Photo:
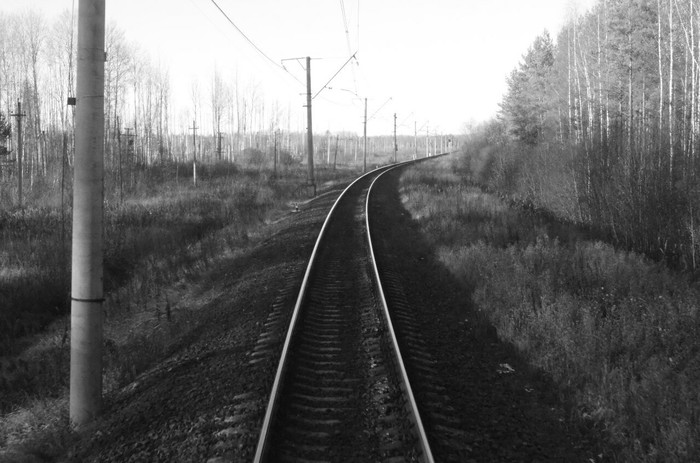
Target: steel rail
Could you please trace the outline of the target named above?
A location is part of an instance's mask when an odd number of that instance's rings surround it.
[[[372,190],[376,182],[385,174],[408,163],[412,163],[419,160],[414,160],[395,165],[381,173],[373,180],[368,189],[365,206],[365,215],[366,231],[369,251],[380,300],[393,347],[392,351],[394,354],[397,368],[401,378],[409,404],[408,408],[413,421],[418,433],[418,439],[423,453],[424,461],[428,463],[434,463],[434,460],[427,436],[420,415],[416,401],[411,388],[410,383],[397,340],[380,276],[371,236],[369,213],[369,203],[371,196]]]
[[[338,205],[345,195],[354,185],[368,176],[376,174],[377,170],[386,169],[386,165],[361,175],[343,190],[334,203],[325,219],[316,241],[305,272],[290,322],[270,395],[253,462],[259,463],[263,461],[269,446],[268,437],[270,432],[272,419],[278,407],[277,398],[280,392],[282,381],[287,365],[287,357],[293,334],[296,328],[296,323],[307,293],[308,283],[312,270],[316,263],[316,257],[327,228],[332,216]]]
[[[414,163],[439,156],[439,154],[430,158],[422,158],[398,163],[391,166],[383,166],[361,175],[343,190],[334,203],[324,221],[313,249],[305,272],[294,308],[286,336],[262,425],[253,461],[255,463],[263,462],[269,449],[269,436],[271,429],[272,420],[279,406],[278,401],[284,374],[287,367],[287,358],[293,334],[294,334],[301,309],[307,295],[308,283],[316,263],[316,258],[330,221],[339,203],[350,189],[358,182],[371,175],[375,175],[378,171],[385,170],[376,177],[379,178],[385,172],[404,165]],[[387,303],[382,288],[369,234],[368,212],[366,209],[366,224],[371,256],[385,315],[390,329],[392,341],[403,381],[409,396],[410,405],[413,411],[414,419],[419,433],[418,437],[427,463],[434,462],[427,439],[408,380],[403,362],[398,349],[398,345],[388,313]],[[371,185],[377,182],[375,177]],[[369,198],[370,186],[367,196]]]

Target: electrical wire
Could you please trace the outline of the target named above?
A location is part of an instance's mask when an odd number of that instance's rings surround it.
[[[219,5],[215,0],[210,0],[214,5],[225,18],[248,43],[263,57],[275,67],[290,75],[293,79],[303,86],[305,85],[282,64],[279,64],[262,51],[233,21]],[[356,51],[341,67],[331,78],[313,97],[314,98],[331,82],[350,61],[354,60],[359,64],[356,55]],[[349,30],[347,24],[347,18],[343,1],[341,0],[341,7],[349,50],[351,50],[350,43]],[[296,60],[302,68],[305,68],[298,57],[290,60]],[[353,76],[357,94],[357,83],[353,67]],[[359,0],[358,1],[358,38],[359,36]],[[339,105],[339,103],[323,98],[325,100],[332,104]],[[282,59],[282,62],[287,61]]]
[[[215,0],[210,0],[224,16],[228,21],[253,48],[265,58],[269,61],[275,66],[280,66],[260,49],[243,31],[239,28],[216,2]]]
[[[357,49],[359,53],[360,47],[360,0],[357,0]]]
[[[341,11],[343,19],[343,23],[345,31],[348,54],[352,54],[352,50],[351,46],[350,37],[346,12],[344,2],[344,0],[340,0]],[[354,67],[352,67],[352,74],[355,92],[356,93],[358,92],[357,81],[356,73]],[[351,56],[356,59],[354,54]]]
[[[412,116],[415,114],[413,112],[411,113],[403,119],[399,125],[400,127],[404,126],[405,122]]]
[[[214,28],[224,37],[228,38],[227,34],[223,31],[215,21],[201,8],[197,0],[188,0],[192,5],[211,25]]]
[[[296,58],[287,58],[281,60],[282,66],[285,70],[284,62],[289,61],[296,61],[305,72],[307,70],[301,62],[307,58],[305,57],[298,57]],[[321,99],[327,102],[336,106],[350,107],[350,105],[345,104],[334,101],[327,98],[321,95]],[[316,60],[322,59],[324,58],[310,58]],[[316,95],[318,95],[319,91]],[[314,96],[312,99],[316,97]],[[306,95],[306,93],[303,94]]]
[[[327,82],[321,88],[312,98],[314,100],[323,89],[327,88],[328,85],[342,70],[355,56],[354,53]]]
[[[344,29],[345,30],[347,46],[348,48],[348,52],[351,53],[351,49],[349,32],[348,28],[347,17],[345,8],[344,4],[344,0],[340,0],[341,13],[342,13]]]
[[[275,67],[283,71],[288,74],[293,78],[300,84],[303,85],[303,83],[291,73],[283,66],[275,61],[266,54],[244,33],[232,20],[226,13],[218,4],[215,0],[210,0],[227,20],[238,32],[255,50]]]

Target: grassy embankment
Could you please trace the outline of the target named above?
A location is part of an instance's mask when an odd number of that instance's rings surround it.
[[[121,202],[113,190],[108,194],[105,206],[105,339],[104,392],[109,393],[131,382],[136,376],[168,355],[198,326],[197,308],[205,302],[192,293],[202,275],[215,268],[222,259],[242,252],[271,230],[268,225],[290,209],[288,202],[308,199],[304,170],[291,169],[275,181],[266,171],[237,169],[231,166],[203,166],[198,169],[198,186],[194,188],[181,167],[177,181],[175,166],[147,171]],[[69,310],[70,213],[62,226],[59,201],[46,197],[46,207],[12,211],[0,210],[0,444],[0,448],[25,442],[42,452],[51,454],[67,435],[67,393],[69,358]],[[317,185],[351,176],[357,172],[317,169]]]
[[[593,420],[605,429],[614,444],[617,461],[700,461],[700,342],[700,288],[685,277],[639,255],[618,250],[602,242],[589,239],[582,231],[532,212],[511,209],[498,198],[470,185],[454,159],[447,158],[408,170],[401,178],[402,201],[435,249],[440,260],[472,294],[471,304],[496,327],[500,338],[515,345],[534,365],[549,373],[575,401],[583,418]]]

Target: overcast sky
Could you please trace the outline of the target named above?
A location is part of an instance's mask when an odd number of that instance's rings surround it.
[[[353,94],[368,98],[369,134],[390,133],[393,129],[393,113],[397,113],[400,133],[413,134],[414,122],[425,132],[425,126],[443,133],[461,133],[466,122],[487,119],[495,114],[505,87],[505,77],[517,64],[535,37],[547,29],[555,39],[573,0],[272,0],[215,0],[237,26],[275,63],[287,58],[312,56],[312,85],[314,94],[339,69],[351,53],[357,52],[358,62],[347,66],[314,101],[314,128],[316,132],[346,130],[360,133],[362,129],[362,101]],[[289,74],[257,52],[233,27],[210,0],[107,0],[107,21],[117,23],[125,32],[128,39],[136,43],[156,61],[169,66],[176,110],[185,119],[191,105],[192,81],[199,80],[202,94],[206,94],[215,67],[232,80],[237,68],[241,83],[263,94],[296,120],[304,121],[304,91],[305,73],[300,64],[290,60],[283,63]],[[50,20],[65,9],[78,8],[79,0],[1,0],[0,11],[39,10]],[[594,0],[578,0],[579,8],[587,8]]]

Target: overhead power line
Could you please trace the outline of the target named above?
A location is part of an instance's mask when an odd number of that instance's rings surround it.
[[[357,46],[358,52],[360,49],[360,0],[357,0]]]
[[[340,4],[346,38],[347,48],[348,54],[352,54],[352,49],[350,39],[350,35],[348,25],[347,17],[344,2],[344,0],[340,0]],[[356,74],[353,66],[352,71],[353,81],[356,94],[358,90]],[[351,56],[355,57],[357,52]]]
[[[389,97],[371,116],[367,119],[368,121],[375,117],[380,110],[385,107],[387,103],[393,99],[393,97]]]
[[[340,4],[342,16],[343,17],[344,29],[345,31],[348,50],[349,53],[351,53],[351,48],[349,32],[346,12],[344,2],[343,0],[340,0]]]
[[[327,88],[328,85],[342,70],[355,56],[355,54],[353,54],[327,82],[320,89],[314,96],[313,98],[315,98],[323,89]]]
[[[212,2],[228,21],[241,35],[245,39],[249,42],[250,45],[264,57],[274,65],[279,67],[279,65],[266,54],[245,34],[231,19],[224,11],[216,2],[215,0],[211,0]]]
[[[236,25],[223,9],[219,6],[215,0],[210,0],[227,20],[236,30],[255,50],[275,67],[283,71],[288,74],[298,82],[299,84],[304,85],[298,78],[291,73],[283,66],[275,61],[266,54]]]
[[[399,127],[403,127],[405,123],[410,117],[414,115],[414,114],[412,111],[407,117],[403,119],[399,125]]]

